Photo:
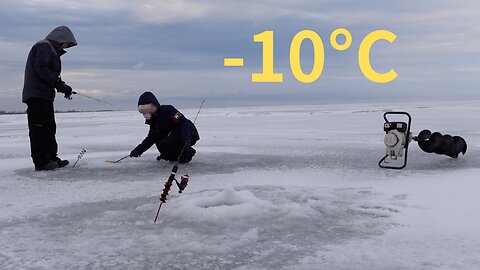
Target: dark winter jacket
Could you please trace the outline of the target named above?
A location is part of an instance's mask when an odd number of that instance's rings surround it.
[[[182,148],[187,143],[191,146],[195,144],[200,138],[197,130],[193,123],[188,119],[174,107],[170,105],[161,105],[156,98],[151,92],[145,92],[139,97],[138,105],[150,104],[151,103],[156,105],[158,109],[151,119],[144,122],[150,126],[148,136],[134,149],[141,154],[147,150],[156,142],[172,134],[179,134]]]
[[[55,95],[54,85],[59,79],[61,71],[61,63],[60,56],[67,52],[60,47],[64,43],[68,43],[70,47],[77,45],[77,43],[73,34],[69,28],[65,26],[61,26],[54,29],[51,33],[47,35],[45,39],[38,42],[32,47],[28,56],[25,70],[24,85],[22,97],[22,101],[25,103],[29,98],[39,98],[48,100],[53,102]]]

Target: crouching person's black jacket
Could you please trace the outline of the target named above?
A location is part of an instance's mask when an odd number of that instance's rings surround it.
[[[157,111],[152,115],[151,119],[144,121],[150,126],[148,135],[135,149],[140,155],[147,150],[154,144],[156,144],[172,136],[178,137],[178,140],[167,140],[172,143],[176,142],[174,148],[177,148],[175,152],[180,152],[183,147],[188,150],[192,146],[200,139],[198,132],[194,124],[188,119],[172,105],[160,105],[155,96],[150,92],[145,92],[140,96],[138,105],[153,103],[157,107]],[[169,153],[160,153],[163,154],[171,154]]]

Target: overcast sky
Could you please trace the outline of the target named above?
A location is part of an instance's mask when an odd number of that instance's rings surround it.
[[[210,107],[228,106],[341,103],[410,100],[421,101],[427,104],[429,100],[479,100],[480,50],[480,1],[396,1],[378,0],[374,1],[308,0],[293,1],[277,0],[210,1],[198,0],[117,0],[28,0],[0,1],[0,110],[23,110],[26,106],[20,102],[25,62],[31,46],[60,24],[70,26],[79,44],[63,56],[63,79],[77,91],[113,103],[115,109],[135,109],[138,96],[145,90],[153,91],[161,102],[183,107],[195,107],[205,98]],[[296,33],[305,29],[315,30],[322,38],[325,48],[325,64],[321,78],[311,84],[299,83],[292,75],[289,63],[289,50],[291,41]],[[373,46],[371,54],[372,67],[382,73],[394,68],[399,76],[392,82],[380,85],[365,78],[358,67],[357,53],[360,42],[369,32],[384,28],[398,35],[395,42],[379,41]],[[253,35],[271,29],[275,34],[275,71],[284,73],[284,83],[251,83],[251,73],[261,72],[261,44],[253,42]],[[341,27],[348,29],[353,35],[353,45],[347,51],[336,51],[328,44],[331,31]],[[106,105],[76,96],[70,102],[57,95],[56,107],[62,109],[111,109]],[[312,46],[306,41],[302,47],[302,67],[307,74],[312,65]],[[244,57],[245,67],[223,67],[224,57]]]

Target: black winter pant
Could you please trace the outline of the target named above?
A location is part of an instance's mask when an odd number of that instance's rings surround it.
[[[181,142],[179,131],[175,131],[167,137],[159,140],[155,143],[156,146],[161,155],[160,154],[161,159],[172,161],[177,161],[184,145]],[[196,151],[190,146],[187,146],[183,151],[182,155],[180,158],[180,162],[190,162]]]
[[[55,160],[57,153],[58,147],[55,136],[56,132],[56,126],[54,112],[53,102],[47,100],[35,98],[32,98],[27,101],[28,106],[27,111],[28,125],[31,150],[31,156],[35,165],[39,166],[43,166],[50,160]]]

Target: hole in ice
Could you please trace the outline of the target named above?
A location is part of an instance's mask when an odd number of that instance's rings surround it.
[[[176,201],[173,207],[175,211],[169,212],[169,215],[178,216],[184,219],[197,222],[199,221],[220,222],[224,223],[227,220],[235,220],[241,218],[249,218],[271,212],[274,207],[271,202],[263,200],[255,196],[251,191],[245,190],[236,191],[232,188],[228,188],[220,191],[216,190],[209,190],[193,196],[185,197]]]
[[[195,204],[197,207],[204,208],[208,208],[226,206],[234,206],[256,201],[260,200],[250,192],[245,190],[240,191],[236,191],[232,188],[229,188],[211,196],[197,201]]]

